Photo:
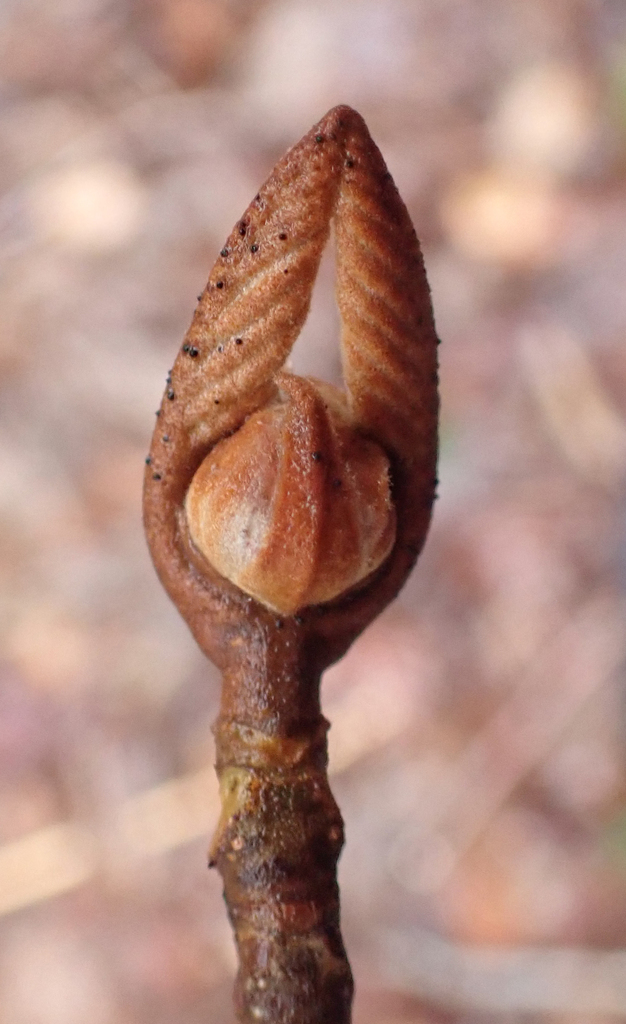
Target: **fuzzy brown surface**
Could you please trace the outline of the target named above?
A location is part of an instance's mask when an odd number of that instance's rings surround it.
[[[190,535],[195,545],[216,570],[258,601],[286,616],[306,606],[329,602],[362,580],[382,564],[395,542],[395,510],[392,503],[389,461],[381,447],[356,429],[343,394],[337,388],[283,372],[275,378],[284,399],[253,413],[239,429],[214,447],[201,464],[188,491],[185,506]]]

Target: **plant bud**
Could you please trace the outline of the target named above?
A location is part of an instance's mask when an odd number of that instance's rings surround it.
[[[249,416],[237,432],[219,441],[201,463],[188,490],[185,506],[191,540],[215,570],[273,611],[289,616],[305,606],[328,602],[349,590],[379,567],[394,546],[396,518],[391,498],[389,460],[380,446],[361,432],[351,417],[344,394],[332,386],[282,373],[275,378],[279,389],[274,401]]]

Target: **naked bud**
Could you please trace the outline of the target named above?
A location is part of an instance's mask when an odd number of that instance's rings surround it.
[[[310,605],[319,606],[313,621],[324,636],[335,638],[319,647],[333,660],[376,613],[397,594],[422,547],[428,529],[435,492],[437,451],[437,339],[421,251],[408,213],[361,116],[346,107],[335,107],[278,162],[226,240],[200,297],[190,327],[169,374],[146,469],[144,507],[147,538],[161,579],[207,655],[218,661],[223,656],[212,626],[216,616],[262,616],[270,610],[288,614]],[[308,313],[313,286],[332,223],[334,229],[343,391],[285,374],[283,368]],[[258,598],[255,610],[244,598]]]
[[[429,525],[436,484],[437,438],[437,339],[421,250],[408,213],[360,114],[344,106],[334,108],[281,159],[224,242],[168,377],[145,470],[144,507],[146,534],[158,573],[204,651],[223,670],[222,704],[214,735],[223,809],[209,860],[220,872],[240,960],[235,989],[237,1019],[243,1024],[350,1024],[353,982],[340,931],[336,866],[343,842],[343,824],[326,778],[328,723],[320,711],[320,675],[399,592],[419,553]],[[313,286],[332,222],[334,232],[343,390],[284,372],[285,363],[308,313]]]
[[[188,492],[185,507],[190,536],[199,550],[216,571],[269,608],[287,616],[307,605],[327,602],[347,591],[373,572],[389,554],[395,539],[395,512],[391,501],[388,459],[378,444],[364,436],[352,422],[344,395],[331,385],[280,374],[278,398],[249,417],[239,430],[217,444],[198,468]]]

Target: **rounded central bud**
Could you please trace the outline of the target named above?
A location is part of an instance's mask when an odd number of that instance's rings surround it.
[[[380,446],[362,434],[351,420],[344,394],[332,386],[281,373],[277,379],[280,391],[276,401],[250,415],[237,432],[217,443],[201,464],[190,485],[185,505],[190,535],[196,547],[220,574],[269,608],[287,616],[308,605],[331,601],[361,581],[380,565],[394,546],[396,519],[390,491],[389,461]]]

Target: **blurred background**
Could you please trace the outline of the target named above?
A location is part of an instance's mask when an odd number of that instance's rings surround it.
[[[601,1024],[626,1018],[626,536],[624,480],[626,446],[626,2],[619,0],[158,0],[1,0],[0,31],[0,1020],[22,1024],[232,1024],[231,987],[236,961],[217,874],[206,871],[207,840],[218,815],[211,730],[220,684],[156,581],[139,522],[143,463],[165,377],[222,242],[280,155],[335,103],[350,103],[363,114],[411,211],[425,254],[440,335],[442,415],[439,501],[426,549],[405,591],[324,680],[333,788],[345,816],[348,842],[340,864],[344,933],[357,979],[355,1024]],[[322,266],[309,321],[294,356],[296,368],[335,380],[339,373],[331,255]]]

